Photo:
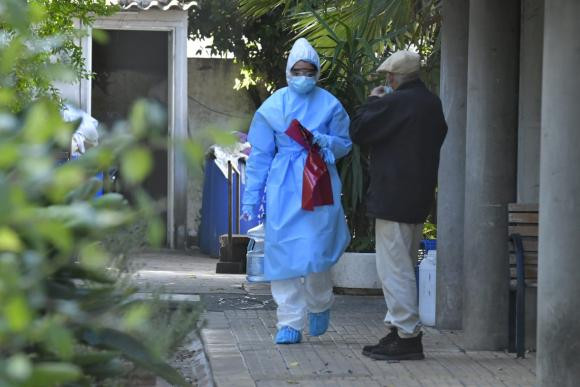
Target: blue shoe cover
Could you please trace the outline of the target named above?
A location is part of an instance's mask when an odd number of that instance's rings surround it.
[[[284,326],[278,330],[275,341],[276,344],[292,344],[299,343],[302,337],[301,332],[291,327],[287,326]]]
[[[329,325],[330,315],[330,309],[319,313],[308,313],[309,321],[309,334],[312,336],[319,336],[323,334],[327,331]]]

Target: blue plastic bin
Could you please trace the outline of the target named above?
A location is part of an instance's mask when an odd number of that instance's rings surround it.
[[[228,233],[228,188],[227,179],[220,170],[213,158],[208,158],[205,163],[203,193],[201,213],[201,223],[198,233],[200,250],[204,253],[216,258],[219,257],[219,236]],[[260,221],[256,218],[249,221],[240,220],[240,233],[245,234],[250,229],[258,225]],[[232,213],[232,222],[235,222],[235,212],[241,210],[236,207],[235,195],[232,201],[233,210]],[[241,184],[240,197],[240,203],[242,203],[245,184]],[[232,192],[234,196],[235,194],[237,186],[234,178]],[[233,223],[234,227],[233,232],[235,232],[235,223]]]

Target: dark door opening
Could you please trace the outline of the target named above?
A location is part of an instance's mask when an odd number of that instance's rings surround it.
[[[162,104],[167,111],[168,103],[168,67],[169,63],[168,52],[169,33],[156,31],[110,30],[105,30],[108,37],[106,44],[102,44],[94,40],[92,44],[92,69],[95,74],[92,84],[92,115],[102,123],[110,127],[116,122],[127,118],[131,108],[135,101],[141,98],[153,99]],[[152,172],[143,185],[146,191],[156,200],[165,200],[162,220],[167,221],[168,167],[168,155],[167,150],[154,150],[154,166]],[[131,193],[126,191],[127,196],[131,199]],[[168,134],[167,125],[164,134]]]

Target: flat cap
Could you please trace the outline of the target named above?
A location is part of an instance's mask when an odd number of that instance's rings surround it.
[[[420,57],[417,53],[405,50],[401,50],[396,52],[391,55],[378,67],[377,72],[382,73],[388,72],[396,74],[401,74],[403,75],[418,72],[420,69]]]

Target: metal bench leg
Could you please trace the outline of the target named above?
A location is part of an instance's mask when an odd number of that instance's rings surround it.
[[[517,357],[520,358],[525,358],[525,265],[522,241],[520,234],[512,234],[511,237],[514,245],[516,256],[516,276],[517,280],[516,289],[516,338],[515,342]]]

